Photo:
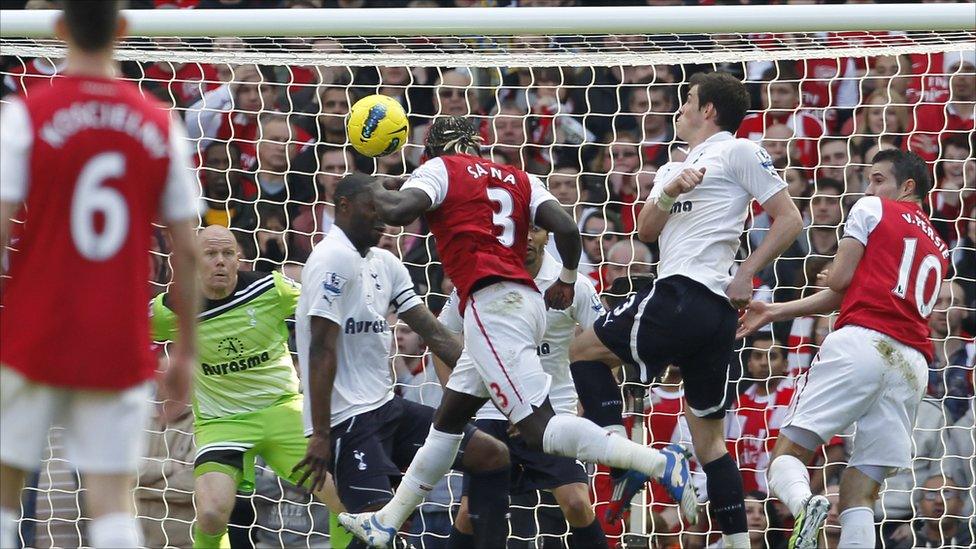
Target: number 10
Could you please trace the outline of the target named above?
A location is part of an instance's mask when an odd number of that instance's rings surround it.
[[[942,279],[942,268],[939,260],[933,253],[924,257],[920,264],[915,278],[914,299],[918,312],[923,318],[927,318],[932,312],[937,301]],[[917,238],[904,238],[904,249],[899,269],[899,274],[897,282],[892,292],[900,298],[905,299],[909,282],[910,271],[915,255],[917,244]],[[924,297],[924,291],[929,275],[934,270],[936,277],[936,283],[933,293],[927,301]]]

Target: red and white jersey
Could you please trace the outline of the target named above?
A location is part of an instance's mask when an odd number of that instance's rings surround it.
[[[747,138],[756,142],[761,142],[767,128],[776,124],[784,124],[793,130],[796,149],[803,166],[810,168],[819,165],[818,141],[825,132],[823,123],[815,116],[802,110],[790,113],[770,112],[749,114],[743,120],[736,133],[736,137]]]
[[[726,424],[726,438],[730,452],[735,456],[742,475],[745,492],[758,490],[768,492],[766,476],[771,454],[780,430],[787,416],[788,409],[795,390],[792,379],[780,380],[774,391],[767,395],[759,395],[756,384],[749,387],[743,394],[739,395],[736,406],[729,414]],[[756,383],[767,383],[764,379]]]
[[[18,93],[29,93],[33,87],[39,84],[50,85],[57,74],[64,68],[60,65],[56,65],[46,58],[35,58],[9,68],[9,73],[3,79],[4,84],[10,91]]]
[[[845,226],[844,238],[856,238],[866,248],[843,300],[835,329],[851,324],[877,331],[918,350],[931,362],[933,353],[927,320],[936,303],[943,278],[948,274],[950,251],[919,206],[911,202],[897,201],[868,196],[861,199],[854,205]]]
[[[807,371],[817,350],[813,342],[814,330],[817,319],[814,315],[794,318],[788,338],[788,374],[795,377]]]
[[[950,98],[949,77],[945,65],[945,52],[934,52],[932,53],[920,53],[908,54],[911,61],[911,73],[916,76],[911,78],[906,90],[906,97],[909,103],[944,103]]]
[[[185,131],[156,100],[146,99],[135,85],[118,80],[67,75],[0,108],[0,201],[25,204],[23,231],[10,258],[10,281],[4,288],[0,343],[0,361],[33,381],[47,385],[77,388],[120,390],[142,382],[154,375],[156,360],[150,350],[148,315],[151,223],[160,217],[165,222],[193,219],[197,216],[196,184],[189,169]]]
[[[940,104],[919,104],[914,107],[914,126],[904,147],[908,150],[914,152],[928,162],[932,162],[938,159],[941,149],[940,141],[954,134],[961,135],[971,134],[976,126],[976,106],[970,105],[959,108],[956,104],[950,103]]]
[[[170,66],[170,62],[159,62],[148,66],[145,70],[145,78],[150,81],[158,82],[166,85],[170,93],[176,100],[177,105],[186,106],[198,101],[205,92],[215,89],[221,85],[216,69],[213,65],[202,63],[184,63],[176,67]]]
[[[528,231],[539,205],[554,198],[539,179],[517,168],[474,156],[458,154],[441,156],[427,161],[414,172],[402,188],[415,188],[424,191],[431,198],[431,205],[426,217],[446,273],[458,289],[460,309],[463,315],[468,297],[477,282],[487,278],[505,279],[537,288],[524,265]]]

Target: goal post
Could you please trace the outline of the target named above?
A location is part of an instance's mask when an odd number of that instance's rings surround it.
[[[972,3],[662,7],[153,10],[124,10],[131,33],[115,51],[124,77],[165,102],[188,125],[196,171],[207,207],[200,224],[228,224],[238,239],[248,268],[279,268],[297,277],[310,249],[332,225],[332,191],[338,177],[355,169],[383,177],[402,177],[419,164],[425,127],[439,115],[470,115],[480,123],[485,154],[545,178],[554,194],[576,217],[585,238],[582,271],[607,293],[614,276],[652,272],[660,257],[635,239],[635,218],[657,171],[665,162],[683,160],[686,150],[672,129],[690,77],[699,70],[727,70],[747,83],[754,105],[740,134],[766,146],[808,225],[789,256],[757,277],[756,299],[791,299],[820,289],[817,274],[830,263],[846,209],[862,194],[872,151],[898,146],[919,152],[933,168],[932,218],[949,244],[957,267],[936,307],[932,335],[939,357],[932,369],[927,415],[917,428],[919,454],[912,468],[887,482],[875,517],[885,531],[912,523],[930,492],[929,476],[944,472],[964,499],[948,512],[963,525],[974,523],[972,333],[958,327],[959,318],[976,314],[970,291],[976,282],[966,258],[976,252],[973,235],[976,176],[973,126],[964,109],[975,101],[965,87],[976,80]],[[174,537],[188,531],[193,512],[186,474],[193,462],[188,424],[147,430],[152,449],[137,496],[155,504],[139,514],[143,524]],[[29,95],[57,74],[66,49],[52,34],[57,11],[0,11],[0,103],[17,93]],[[35,546],[75,546],[86,542],[83,492],[60,451],[58,429],[53,429],[49,453],[31,490],[34,513],[29,519]],[[256,514],[252,524],[265,543],[313,547],[322,542],[323,507],[277,480],[264,478],[265,490],[247,500]],[[345,115],[357,97],[380,92],[401,100],[411,121],[411,141],[393,157],[368,159],[353,152],[344,128]],[[436,308],[451,289],[422,224],[390,229],[381,244],[404,260],[419,291]],[[734,360],[747,384],[779,385],[808,368],[832,317],[800,318],[783,332],[786,371],[756,377],[749,369],[749,347]],[[692,528],[679,520],[675,505],[645,491],[634,500],[624,533],[607,528],[612,541],[627,533],[657,537],[663,545],[688,536],[716,536],[715,526]],[[641,443],[691,442],[678,412],[666,412],[675,389],[655,384],[646,400],[627,406]],[[439,385],[423,364],[424,349],[401,324],[391,357],[401,393],[430,404]],[[748,485],[764,493],[769,439],[740,430],[729,434]],[[444,538],[438,518],[459,496],[456,482],[415,521],[414,544],[428,535]],[[849,433],[822,455],[813,471],[827,485],[851,445]],[[771,220],[756,207],[744,227],[743,255],[758,246]],[[170,282],[165,239],[154,240],[153,286],[161,292]],[[552,504],[516,506],[541,529]],[[786,533],[767,497],[765,537]],[[772,410],[762,426],[768,436],[780,411]],[[567,531],[536,533],[566,539]],[[271,125],[285,124],[284,138]]]

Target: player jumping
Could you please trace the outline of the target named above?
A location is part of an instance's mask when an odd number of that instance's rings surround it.
[[[572,304],[581,245],[578,227],[538,179],[521,170],[479,158],[480,140],[475,126],[462,116],[435,120],[426,138],[425,153],[429,160],[418,168],[398,192],[375,186],[376,207],[383,221],[404,226],[424,214],[434,236],[444,267],[459,292],[459,308],[464,318],[464,350],[448,381],[429,436],[412,463],[393,499],[376,513],[340,514],[339,522],[357,536],[375,546],[385,546],[405,520],[449,469],[460,444],[463,427],[489,399],[517,428],[529,449],[627,469],[636,469],[661,481],[690,512],[695,508],[694,490],[690,485],[687,459],[680,453],[647,448],[606,431],[582,417],[555,414],[549,401],[550,377],[541,366],[536,350],[544,334],[546,307],[562,310]],[[553,233],[563,267],[543,298],[525,267],[526,234],[533,223]]]
[[[742,319],[738,335],[745,335],[771,322],[841,310],[833,332],[828,335],[807,374],[801,379],[791,405],[791,411],[777,440],[768,474],[770,491],[783,501],[797,518],[789,547],[805,549],[815,548],[830,506],[824,495],[812,495],[807,467],[816,449],[854,423],[857,427],[853,453],[841,479],[839,502],[841,527],[840,548],[875,547],[874,506],[882,481],[898,469],[911,466],[913,420],[926,388],[927,366],[934,356],[926,319],[933,311],[944,275],[948,272],[949,251],[921,208],[931,185],[924,161],[913,153],[893,149],[879,152],[872,160],[866,196],[853,206],[827,278],[828,289],[797,301],[775,304],[753,302]]]
[[[646,383],[672,363],[680,368],[685,388],[686,415],[696,456],[706,474],[706,485],[713,516],[721,527],[725,548],[749,547],[742,477],[726,446],[724,420],[734,389],[729,366],[733,353],[738,309],[751,302],[754,274],[783,252],[802,230],[802,220],[768,154],[754,142],[733,137],[750,104],[744,84],[725,72],[693,75],[688,95],[676,123],[676,134],[690,146],[686,161],[666,163],[657,173],[648,201],[638,216],[638,236],[645,242],[659,241],[661,254],[657,280],[605,315],[573,342],[573,361],[624,362],[638,366]],[[751,203],[755,198],[775,221],[761,245],[730,275],[739,241]]]
[[[51,424],[63,426],[67,455],[82,474],[93,547],[141,547],[141,531],[135,519],[131,491],[145,438],[157,360],[151,352],[146,304],[149,300],[149,243],[154,219],[167,223],[173,244],[174,308],[180,313],[179,336],[157,397],[170,400],[164,407],[164,420],[184,412],[195,358],[196,262],[193,231],[197,218],[196,183],[189,168],[185,129],[158,102],[146,98],[136,85],[119,80],[113,57],[114,41],[125,34],[126,26],[115,1],[71,1],[56,21],[56,32],[68,45],[65,71],[49,85],[31,88],[30,95],[13,99],[0,110],[0,252],[10,243],[11,219],[24,204],[24,224],[10,256],[10,279],[4,291],[0,337],[0,547],[20,547],[16,526],[25,474],[39,466]]]

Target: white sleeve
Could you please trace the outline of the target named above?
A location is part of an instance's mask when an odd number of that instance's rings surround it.
[[[349,295],[349,284],[357,274],[351,266],[353,263],[345,259],[342,254],[329,254],[323,256],[321,265],[316,266],[312,280],[303,281],[302,292],[312,292],[314,297],[307,315],[325,318],[341,325],[356,297]],[[307,265],[303,274],[310,270]]]
[[[588,277],[577,277],[575,286],[574,309],[574,318],[580,326],[586,329],[592,327],[596,320],[605,313],[602,303],[597,293],[593,284]]]
[[[200,210],[199,186],[189,163],[189,151],[186,133],[180,122],[174,119],[170,121],[169,142],[169,170],[160,206],[161,217],[167,222],[180,221],[196,218]]]
[[[537,209],[542,203],[552,200],[554,201],[557,199],[546,189],[545,185],[540,178],[534,175],[528,174],[528,177],[531,185],[530,208],[530,212],[531,218],[534,222]]]
[[[210,139],[214,138],[219,130],[222,121],[221,116],[224,112],[232,110],[233,106],[233,95],[230,88],[230,84],[225,84],[204,94],[202,98],[188,108],[185,117],[188,135],[194,140],[206,140],[200,144],[202,149]]]
[[[882,205],[880,197],[868,196],[862,198],[855,203],[850,212],[846,222],[843,237],[850,237],[859,241],[862,245],[867,246],[869,235],[880,222],[882,215]]]
[[[26,199],[29,187],[29,174],[30,156],[33,139],[33,135],[31,123],[26,107],[20,99],[14,98],[0,109],[0,201],[16,203],[21,203]]]
[[[736,139],[736,141],[729,149],[728,163],[730,168],[730,174],[740,186],[748,192],[761,204],[765,203],[768,199],[787,186],[785,181],[777,174],[773,165],[773,161],[768,152],[756,143],[745,139]]]
[[[458,307],[459,303],[459,297],[456,290],[453,290],[444,304],[440,313],[438,319],[445,327],[449,331],[456,334],[461,334],[463,331],[463,319],[460,314]]]
[[[391,296],[391,304],[399,315],[400,314],[424,303],[419,296],[415,293],[414,285],[405,266],[392,254],[383,250],[387,262],[390,266],[391,280],[393,290]]]
[[[429,196],[431,203],[429,210],[434,210],[445,200],[448,190],[448,175],[446,166],[441,158],[433,158],[414,170],[408,180],[402,185],[401,189],[414,188],[422,190]]]

